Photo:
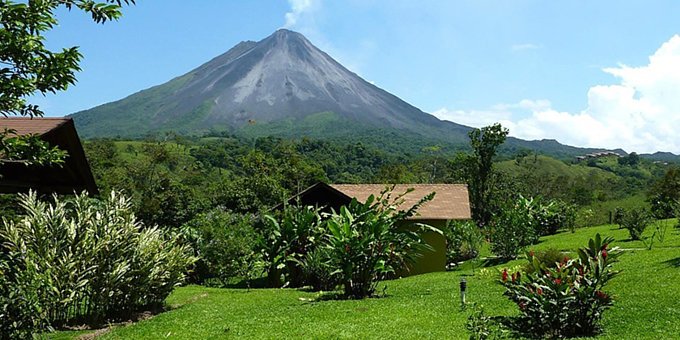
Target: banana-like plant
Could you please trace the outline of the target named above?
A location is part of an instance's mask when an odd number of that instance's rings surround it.
[[[325,245],[331,253],[332,261],[337,267],[336,271],[341,277],[346,297],[359,299],[370,296],[375,292],[378,281],[400,270],[405,269],[424,251],[433,249],[421,240],[421,232],[427,230],[442,233],[438,229],[422,224],[416,224],[416,231],[397,224],[415,214],[418,208],[433,198],[435,193],[426,196],[415,205],[407,210],[396,209],[403,201],[403,196],[409,191],[390,201],[389,188],[376,197],[372,195],[363,203],[353,199],[349,205],[341,207],[339,212],[331,214],[326,223],[328,231]]]

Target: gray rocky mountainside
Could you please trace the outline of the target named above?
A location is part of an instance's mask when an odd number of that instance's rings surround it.
[[[82,135],[88,137],[120,136],[127,137],[141,136],[150,132],[173,130],[182,133],[199,133],[211,130],[235,130],[247,125],[261,125],[284,120],[299,120],[318,113],[333,113],[343,120],[369,126],[392,128],[417,132],[426,127],[446,127],[464,130],[468,128],[448,122],[443,122],[364,80],[344,67],[328,55],[317,48],[299,33],[282,29],[258,42],[241,42],[230,50],[184,75],[158,86],[139,92],[121,100],[76,113],[72,115]]]
[[[440,120],[366,81],[340,64],[298,33],[282,29],[258,42],[246,41],[238,44],[225,53],[189,72],[160,85],[139,92],[117,101],[72,114],[80,135],[85,138],[102,137],[136,138],[166,132],[200,136],[209,133],[230,133],[250,137],[271,135],[296,138],[308,136],[367,142],[383,147],[395,141],[400,146],[409,145],[412,152],[428,145],[441,145],[455,149],[464,148],[468,143],[467,133],[470,127]],[[528,149],[558,157],[565,158],[604,149],[585,149],[563,145],[554,140],[531,141],[509,138],[504,147],[509,154],[521,149]]]

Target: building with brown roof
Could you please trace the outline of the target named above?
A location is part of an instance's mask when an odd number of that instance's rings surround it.
[[[11,161],[0,162],[0,193],[10,193],[25,192],[32,189],[42,193],[49,193],[70,194],[87,190],[92,196],[98,193],[95,181],[73,122],[71,118],[47,118],[5,117],[0,119],[0,130],[10,129],[15,131],[17,135],[27,135],[32,134],[37,135],[49,144],[67,152],[67,157],[61,166],[49,166],[27,165],[23,162]]]
[[[468,190],[466,185],[462,184],[397,184],[391,192],[392,197],[402,194],[412,188],[412,191],[403,196],[403,203],[398,207],[403,210],[410,208],[427,195],[434,192],[434,198],[420,207],[416,215],[403,222],[405,228],[414,223],[424,223],[442,230],[450,220],[464,220],[471,219],[471,214]],[[308,188],[289,200],[291,204],[296,202],[303,205],[311,205],[322,206],[336,210],[341,206],[348,204],[354,197],[359,201],[364,201],[371,195],[377,196],[387,188],[391,189],[392,185],[384,184],[328,184],[320,182]],[[446,267],[446,238],[442,235],[431,231],[423,234],[423,238],[435,251],[424,253],[408,271],[408,275],[439,271],[444,271]]]

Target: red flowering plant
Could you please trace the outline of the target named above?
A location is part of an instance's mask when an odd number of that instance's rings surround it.
[[[531,336],[555,338],[591,335],[598,331],[603,312],[614,304],[612,297],[603,290],[608,281],[619,273],[611,268],[621,253],[618,249],[609,247],[614,238],[602,238],[598,233],[594,239],[589,240],[588,246],[578,250],[578,258],[572,259],[566,257],[554,266],[547,266],[536,258],[532,253],[527,254],[531,269],[522,274],[520,272],[509,274],[506,269],[502,274],[501,282],[506,288],[505,295],[518,305],[521,314],[515,325],[518,330]]]

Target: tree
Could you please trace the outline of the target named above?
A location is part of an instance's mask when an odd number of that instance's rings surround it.
[[[76,8],[90,14],[96,23],[102,23],[120,18],[122,5],[134,4],[135,0],[105,0],[100,2],[93,0],[30,0],[26,1],[0,0],[0,113],[5,117],[12,115],[35,117],[43,116],[43,112],[37,105],[28,103],[27,98],[37,93],[46,94],[65,90],[76,82],[75,73],[80,70],[79,64],[82,57],[77,47],[64,48],[59,53],[46,48],[44,33],[52,29],[57,23],[54,12],[61,6],[70,10]],[[15,144],[29,144],[34,153],[30,158],[53,159],[54,154],[35,138],[17,136],[12,138]],[[14,145],[9,145],[8,150],[3,150],[5,155],[14,153]],[[6,140],[11,132],[5,132],[1,137]],[[43,157],[41,152],[48,155]]]
[[[505,141],[509,131],[498,123],[479,129],[474,129],[469,132],[470,144],[474,153],[468,157],[466,170],[470,195],[473,219],[481,226],[488,225],[492,215],[491,199],[493,186],[492,179],[494,172],[493,165],[493,161],[498,149]]]
[[[667,170],[666,174],[653,185],[649,193],[649,200],[651,204],[651,209],[656,218],[668,218],[673,217],[680,206],[680,168],[676,167],[672,167]]]

